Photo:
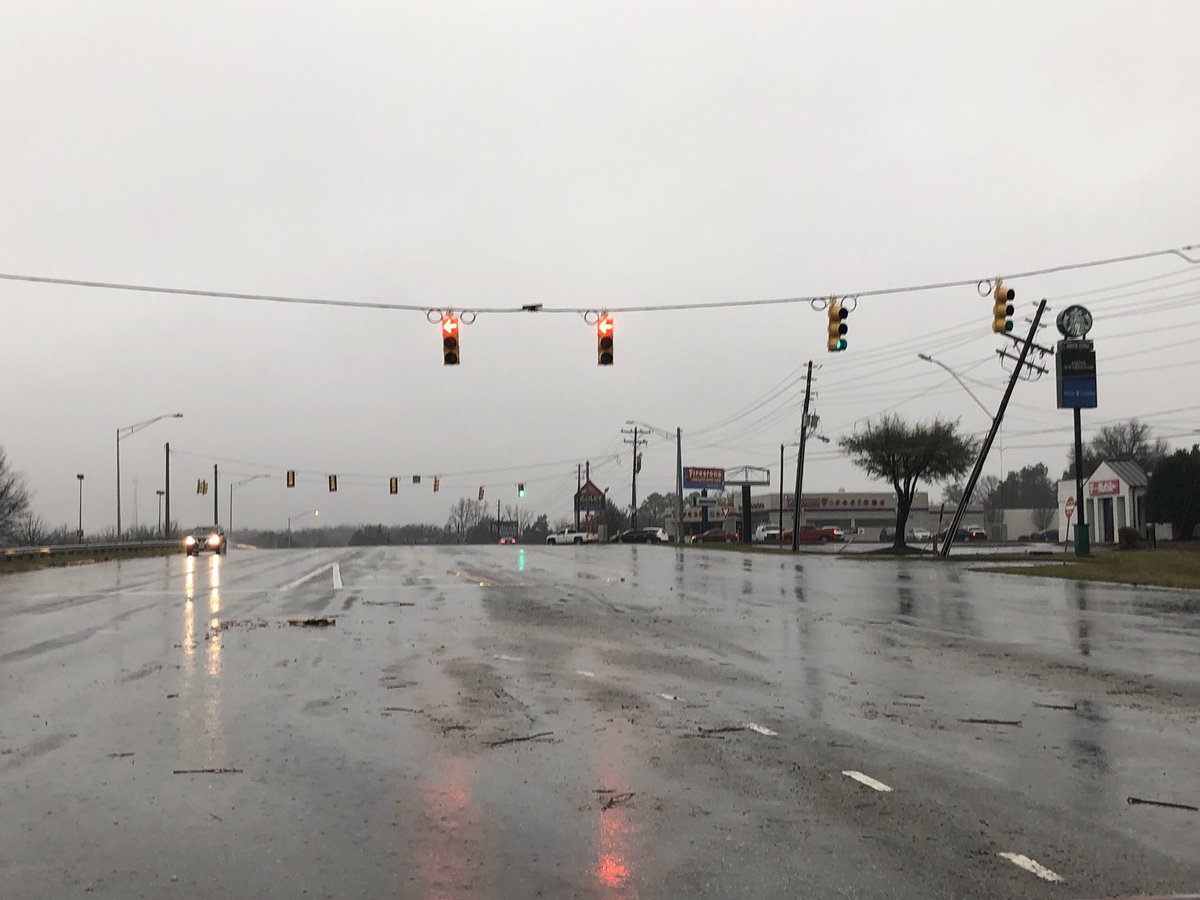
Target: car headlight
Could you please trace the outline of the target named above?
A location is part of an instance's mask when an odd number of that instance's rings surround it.
[[[196,542],[195,536],[188,535],[184,541],[185,545],[190,546],[194,545]]]
[[[220,543],[220,536],[216,534],[213,534],[208,537],[208,544],[215,545]]]

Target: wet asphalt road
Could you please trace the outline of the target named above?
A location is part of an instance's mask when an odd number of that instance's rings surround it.
[[[0,897],[904,897],[1079,897],[1200,891],[1200,813],[1127,802],[1128,796],[1200,806],[1200,598],[1194,593],[1113,588],[972,572],[957,566],[620,546],[547,548],[536,546],[232,552],[225,558],[138,560],[0,578]],[[334,627],[292,627],[287,619],[335,616]],[[1000,853],[1029,857],[1023,869]]]

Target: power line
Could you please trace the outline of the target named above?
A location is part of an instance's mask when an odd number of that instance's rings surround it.
[[[115,282],[12,273],[0,273],[0,280],[74,287],[258,302],[429,313],[439,311],[442,307],[434,305],[393,304],[379,302],[236,292]],[[1000,277],[1013,280],[1174,255],[1191,264],[1200,264],[1200,258],[1188,257],[1187,252],[1200,250],[1200,245],[1187,245],[1182,247],[1162,249],[1004,274]],[[698,302],[646,306],[604,307],[610,313],[669,312],[691,310],[721,309],[822,302],[830,295],[823,294],[705,303]],[[836,292],[837,296],[859,298],[923,292],[991,283],[993,276],[853,291]],[[596,311],[594,307],[570,307],[548,308],[539,303],[534,310],[528,305],[512,307],[481,307],[468,310],[476,314],[545,313],[587,314]]]

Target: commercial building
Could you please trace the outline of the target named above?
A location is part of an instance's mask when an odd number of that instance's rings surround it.
[[[1101,463],[1083,485],[1085,521],[1089,526],[1089,536],[1092,544],[1116,543],[1119,529],[1128,526],[1145,532],[1145,497],[1149,479],[1144,470],[1135,462],[1128,460],[1108,460]],[[1073,526],[1078,523],[1078,514],[1075,510],[1075,483],[1073,479],[1060,481],[1058,486],[1059,534],[1074,539]],[[1069,508],[1072,516],[1066,516]]]

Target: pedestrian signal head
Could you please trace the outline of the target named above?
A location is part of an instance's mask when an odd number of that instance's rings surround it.
[[[997,279],[993,295],[994,300],[992,329],[994,333],[1005,334],[1010,332],[1014,329],[1014,324],[1010,317],[1014,315],[1014,307],[1011,301],[1015,299],[1015,290],[1005,287],[1002,281]]]
[[[460,321],[456,316],[448,314],[442,318],[441,324],[444,366],[460,365]]]
[[[597,361],[599,366],[612,366],[614,358],[614,326],[612,317],[604,313],[596,321],[597,341]]]
[[[835,299],[831,299],[827,308],[828,322],[828,333],[827,348],[829,352],[840,352],[846,350],[848,345],[845,336],[848,332],[847,320],[850,311],[840,304]]]

